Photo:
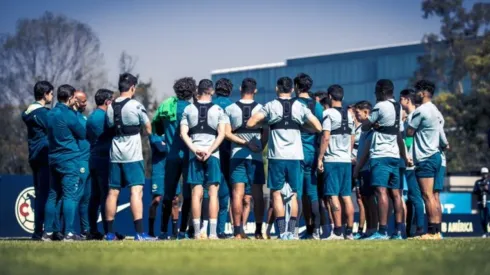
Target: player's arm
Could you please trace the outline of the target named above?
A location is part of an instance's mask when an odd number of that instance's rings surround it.
[[[195,154],[197,152],[197,148],[196,147],[193,143],[191,139],[188,134],[189,132],[189,128],[187,124],[181,124],[180,127],[180,135],[182,139],[191,152],[192,152]]]
[[[311,114],[307,117],[306,123],[313,127],[317,133],[320,133],[322,131],[322,127],[320,122],[315,115]]]
[[[247,123],[246,127],[249,128],[253,128],[260,124],[265,119],[266,115],[263,111],[260,111],[256,113],[247,121]]]
[[[212,154],[214,152],[217,150],[223,141],[225,137],[225,124],[223,123],[219,123],[218,126],[217,130],[218,134],[215,140],[211,146],[208,150],[205,158],[203,159],[205,160],[209,158]]]
[[[369,116],[368,119],[363,122],[361,127],[362,131],[367,131],[371,130],[376,122],[378,121],[379,117],[379,106],[374,106],[374,107]]]
[[[247,143],[247,141],[241,138],[234,134],[233,135],[231,124],[227,123],[224,127],[225,127],[225,138],[230,141],[239,145],[245,146]]]
[[[268,126],[265,125],[262,129],[261,132],[261,141],[262,149],[265,148],[268,142],[270,130]]]
[[[414,113],[411,120],[410,120],[406,134],[408,137],[412,137],[416,134],[415,133],[422,121],[422,115],[418,109],[417,108],[414,112]]]
[[[402,133],[400,132],[398,132],[397,137],[397,146],[398,146],[401,158],[404,160],[407,166],[413,166],[410,159],[407,158],[406,149],[405,144],[402,137]]]
[[[323,158],[328,147],[330,139],[330,130],[326,131],[327,130],[324,130],[322,136],[320,144],[320,148],[317,161],[318,169],[322,173],[324,169],[323,164]]]
[[[74,112],[73,113],[69,115],[69,117],[70,123],[68,124],[69,128],[76,139],[86,139],[86,127],[84,127],[80,121],[78,116],[81,115]]]
[[[362,153],[356,166],[355,167],[353,176],[354,178],[358,178],[359,176],[360,169],[362,169],[368,161],[369,159],[369,157],[372,139],[366,139],[364,142],[363,152]]]
[[[446,136],[445,132],[442,125],[441,125],[439,133],[440,133],[439,136],[440,147],[444,150],[448,148],[449,148],[449,143]]]

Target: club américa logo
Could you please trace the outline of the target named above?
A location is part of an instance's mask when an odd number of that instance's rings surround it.
[[[34,211],[35,205],[35,192],[34,187],[29,187],[20,192],[15,204],[15,212],[17,220],[19,224],[26,232],[30,233],[34,233],[34,221],[35,215]]]

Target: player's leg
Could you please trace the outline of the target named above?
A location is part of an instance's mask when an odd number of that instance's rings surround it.
[[[304,176],[304,178],[306,181],[304,192],[304,199],[302,200],[306,202],[306,208],[304,206],[305,220],[309,220],[311,229],[310,230],[310,234],[311,238],[319,240],[320,238],[320,221],[321,217],[320,212],[319,194],[318,192],[316,172],[317,168],[315,164],[316,162],[314,157],[309,163],[309,169]]]
[[[209,214],[210,232],[209,239],[218,239],[217,234],[217,221],[219,209],[219,201],[218,194],[222,176],[219,159],[212,156],[206,161],[206,178],[205,182],[208,187],[209,199]]]
[[[205,178],[204,175],[203,164],[195,158],[189,159],[188,168],[188,173],[187,182],[191,188],[191,207],[192,223],[194,230],[194,239],[200,239],[201,235],[200,233],[201,219],[202,203],[204,192],[203,186]]]
[[[345,234],[345,238],[350,240],[354,239],[353,235],[354,215],[354,207],[353,202],[351,197],[352,189],[352,165],[349,163],[342,163],[338,164],[340,169],[340,188],[339,193],[342,200],[342,207],[343,205],[342,213],[344,214],[346,221]]]
[[[417,166],[416,175],[422,195],[426,207],[426,211],[428,218],[428,235],[424,235],[423,238],[425,239],[429,238],[430,239],[435,238],[438,233],[440,229],[439,216],[437,202],[434,193],[434,186],[436,177],[441,163],[440,154],[435,154],[426,160],[421,162]]]
[[[390,158],[375,158],[370,160],[370,165],[371,185],[374,189],[374,193],[377,205],[377,211],[379,227],[377,232],[366,239],[381,239],[385,240],[390,238],[387,235],[387,226],[389,207],[389,198],[387,189],[390,178],[392,172],[392,168],[390,165]],[[398,169],[398,159],[395,167]]]
[[[359,211],[359,224],[357,232],[355,236],[354,235],[355,239],[358,239],[362,236],[367,218],[366,208],[364,205],[364,201],[362,196],[360,190],[359,186],[356,186],[355,190],[356,194],[356,200],[358,205]]]
[[[45,210],[45,221],[44,226],[43,241],[51,241],[53,238],[55,233],[60,231],[60,229],[57,221],[58,211],[62,196],[61,180],[61,176],[56,170],[54,166],[50,166],[50,175],[48,199],[46,203]]]
[[[273,212],[277,226],[279,231],[279,235],[281,238],[285,236],[286,230],[285,209],[283,199],[281,194],[281,190],[284,186],[286,179],[285,169],[286,169],[284,161],[280,160],[270,159],[268,167],[268,179],[267,184],[270,190],[271,188],[273,207]]]
[[[160,153],[153,152],[152,157],[152,163],[151,186],[151,192],[152,200],[149,209],[148,224],[149,228],[148,232],[150,236],[155,237],[154,226],[155,221],[158,207],[163,200],[163,196],[166,191],[164,186],[165,170],[165,156]]]
[[[228,185],[223,176],[222,178],[218,192],[219,207],[218,216],[218,223],[217,230],[218,236],[221,240],[222,239],[226,238],[225,231],[225,227],[228,220],[229,215],[229,211],[230,191]]]
[[[254,207],[253,206],[254,212],[256,226],[255,233],[255,239],[263,239],[262,231],[262,227],[264,216],[264,201],[263,186],[265,183],[265,175],[263,162],[259,161],[251,161],[250,165],[250,169],[247,170],[249,175],[249,180],[251,180],[251,193],[253,201]]]
[[[78,207],[81,226],[81,235],[82,239],[86,239],[90,238],[90,234],[89,211],[89,207],[92,190],[91,181],[89,175],[85,176],[86,175],[81,174],[81,182],[84,186],[84,191],[82,196],[79,202],[79,207]],[[87,166],[86,174],[90,174]]]
[[[154,230],[154,225],[157,213],[157,211],[158,207],[162,200],[162,196],[160,195],[153,195],[152,193],[152,200],[149,208],[148,227],[149,227],[148,234],[153,237],[155,237],[156,236]],[[153,189],[153,183],[152,185],[152,191]]]
[[[183,200],[181,211],[181,219],[179,233],[179,239],[185,239],[187,238],[186,233],[187,228],[188,224],[189,224],[189,229],[193,226],[191,221],[191,223],[190,224],[189,219],[192,215],[191,216],[192,193],[190,185],[186,183],[185,182],[182,184],[182,188]],[[190,238],[194,236],[189,236]]]
[[[290,218],[288,224],[289,239],[299,239],[297,234],[299,229],[296,227],[299,223],[300,207],[300,200],[298,200],[298,189],[302,188],[303,182],[303,176],[301,170],[301,162],[298,160],[288,160],[284,162],[286,170],[286,182],[288,182],[293,192],[293,196],[290,202],[291,211],[290,212]]]
[[[270,239],[271,237],[271,231],[274,225],[275,220],[273,200],[272,191],[269,198],[267,213],[266,230],[265,237],[266,239]]]
[[[400,169],[398,166],[399,164],[399,160],[393,160],[390,166],[392,167],[391,175],[389,181],[388,189],[390,197],[392,201],[395,215],[395,231],[391,239],[402,239],[402,234],[405,214],[404,213],[402,198],[402,194],[403,186],[404,169]]]
[[[101,240],[104,236],[99,232],[97,222],[99,215],[99,209],[102,219],[104,232],[107,233],[106,230],[107,229],[105,215],[105,201],[106,197],[101,194],[103,194],[100,185],[103,184],[99,182],[99,173],[98,169],[95,169],[95,165],[91,164],[90,174],[91,194],[89,204],[89,209],[88,213],[90,232],[89,236],[91,240]],[[103,173],[108,177],[108,171]],[[106,165],[106,170],[109,167]],[[108,182],[108,179],[104,181]],[[104,205],[104,207],[101,206]]]
[[[332,213],[332,220],[334,224],[333,232],[327,240],[338,239],[343,239],[342,232],[342,211],[340,203],[339,196],[341,189],[341,175],[342,166],[337,163],[324,162],[324,166],[325,170],[324,175],[324,182],[325,186],[324,190],[325,204],[331,209]]]
[[[75,234],[74,225],[75,214],[78,206],[77,187],[80,181],[80,165],[78,161],[72,160],[70,161],[66,161],[62,164],[57,165],[58,172],[63,175],[61,181],[62,187],[62,191],[63,195],[62,202],[63,220],[65,228],[65,236],[64,240],[68,241],[75,240],[79,240],[79,236]]]
[[[35,192],[35,203],[33,207],[35,215],[34,230],[32,237],[32,239],[37,240],[41,240],[43,235],[43,227],[45,219],[45,212],[46,204],[48,199],[50,187],[50,167],[46,164],[41,165],[30,165],[33,171],[33,175]]]
[[[408,189],[408,200],[412,206],[407,205],[407,213],[413,213],[411,218],[407,217],[408,222],[412,221],[413,224],[414,222],[416,227],[415,234],[417,236],[422,235],[424,232],[425,221],[424,208],[424,204],[420,188],[417,182],[416,176],[414,170],[407,170],[405,173]],[[407,231],[411,233],[412,230]]]
[[[242,226],[241,227],[241,233],[242,235],[246,235],[245,231],[247,230],[247,224],[248,220],[252,205],[251,206],[252,202],[251,190],[249,190],[248,194],[245,194],[243,200],[243,210],[241,222]]]
[[[178,225],[180,210],[180,199],[179,195],[176,195],[172,201],[172,234],[171,239],[174,240],[178,238]]]

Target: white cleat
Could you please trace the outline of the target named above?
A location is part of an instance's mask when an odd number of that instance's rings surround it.
[[[345,235],[344,238],[346,240],[354,240],[354,238],[353,234],[348,234],[350,235]]]
[[[323,240],[327,241],[340,240],[344,240],[344,237],[342,235],[338,236],[332,233],[328,238],[322,239]]]

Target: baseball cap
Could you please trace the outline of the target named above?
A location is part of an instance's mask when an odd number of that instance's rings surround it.
[[[483,167],[482,169],[481,167],[481,174],[488,174],[489,173],[489,169],[487,167]]]

